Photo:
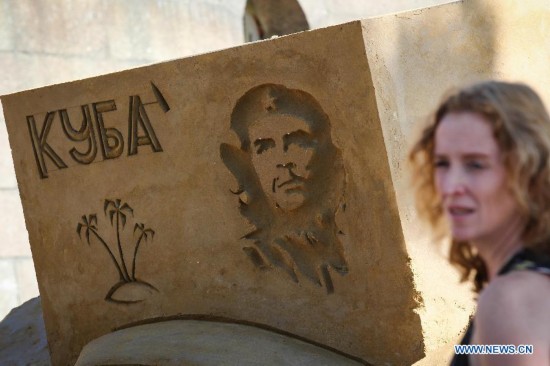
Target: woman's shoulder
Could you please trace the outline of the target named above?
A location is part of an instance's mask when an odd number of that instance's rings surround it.
[[[527,357],[521,354],[512,354],[505,357],[500,356],[492,356],[470,355],[471,360],[480,364],[482,356],[485,361],[492,360],[486,365],[549,365],[548,356],[550,349],[550,289],[550,276],[529,270],[514,270],[492,280],[481,293],[478,300],[478,307],[474,322],[473,343],[488,345],[531,345],[534,352]]]
[[[498,276],[489,283],[479,296],[478,306],[481,307],[486,305],[490,306],[496,303],[503,305],[509,304],[516,305],[526,303],[550,303],[550,276],[538,272],[527,270],[516,270],[504,275]]]
[[[544,304],[550,302],[550,254],[537,252],[528,248],[526,248],[515,254],[501,270],[498,276],[491,280],[489,284],[481,293],[478,304],[481,308],[485,303],[490,305],[496,302],[506,305],[506,304],[515,305],[527,303],[534,304]]]
[[[530,297],[532,296],[539,297],[549,300],[548,291],[546,294],[539,292],[545,289],[550,289],[550,275],[530,270],[516,270],[494,278],[481,293],[479,300],[480,304],[486,299],[500,298],[512,300],[521,300],[520,294]]]
[[[500,333],[505,333],[508,337],[513,332],[517,332],[517,336],[524,339],[530,335],[542,335],[550,341],[550,297],[550,276],[530,270],[516,270],[495,278],[481,293],[478,302],[478,308],[476,318],[476,327],[483,334]]]

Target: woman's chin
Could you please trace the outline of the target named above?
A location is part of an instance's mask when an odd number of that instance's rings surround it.
[[[452,239],[455,241],[472,241],[474,237],[471,233],[466,232],[462,230],[453,230],[452,233]]]

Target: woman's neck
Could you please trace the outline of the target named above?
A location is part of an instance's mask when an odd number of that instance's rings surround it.
[[[502,230],[489,237],[479,239],[471,243],[478,251],[479,254],[486,264],[489,282],[490,281],[495,278],[502,267],[508,262],[511,257],[523,248],[521,237],[525,225],[523,220],[517,219],[512,222]]]

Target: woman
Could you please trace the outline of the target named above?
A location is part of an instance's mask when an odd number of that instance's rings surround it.
[[[550,118],[541,100],[533,90],[525,85],[491,81],[478,84],[451,94],[442,103],[410,152],[409,159],[412,164],[419,213],[430,222],[439,234],[450,232],[451,242],[450,262],[462,270],[462,280],[472,279],[479,294],[477,312],[463,340],[462,344],[495,345],[533,345],[533,354],[483,354],[455,355],[451,365],[517,365],[550,366]],[[529,352],[529,348],[517,348],[517,352]]]

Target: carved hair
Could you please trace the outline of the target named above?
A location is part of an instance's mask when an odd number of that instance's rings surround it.
[[[245,251],[258,266],[264,266],[266,260],[285,270],[297,282],[296,268],[312,281],[321,285],[321,279],[328,292],[332,292],[332,284],[328,268],[331,267],[341,273],[347,273],[347,264],[343,255],[343,248],[337,235],[339,231],[334,219],[343,197],[345,177],[341,155],[331,141],[329,119],[317,101],[308,93],[274,84],[263,84],[250,89],[236,103],[231,116],[231,128],[240,139],[240,148],[225,144],[220,145],[220,154],[224,163],[237,179],[240,188],[234,193],[240,196],[240,212],[257,228],[243,237],[254,241],[255,247],[244,247]],[[315,151],[308,167],[310,171],[304,204],[296,210],[284,213],[268,204],[268,200],[259,183],[259,179],[251,163],[251,144],[249,134],[249,126],[269,114],[290,115],[296,117],[307,123],[316,142]]]
[[[437,126],[448,113],[465,112],[473,112],[482,116],[491,124],[496,141],[502,154],[509,186],[527,223],[522,234],[522,240],[526,246],[546,255],[550,254],[550,118],[540,97],[529,87],[523,84],[490,81],[481,83],[450,93],[439,106],[410,152],[409,158],[413,171],[413,180],[419,214],[433,226],[440,237],[444,234],[442,202],[436,191],[434,176],[434,142]],[[461,269],[463,281],[474,275],[475,290],[479,292],[488,279],[486,265],[469,243],[452,240],[449,261]]]

